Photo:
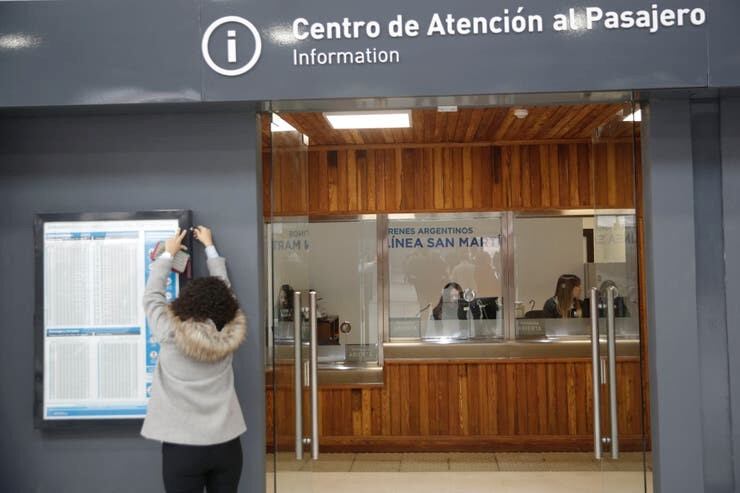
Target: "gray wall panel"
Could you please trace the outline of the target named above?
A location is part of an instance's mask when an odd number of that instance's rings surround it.
[[[164,208],[193,209],[194,221],[212,226],[220,253],[227,258],[234,288],[250,322],[248,342],[235,356],[236,384],[249,429],[243,440],[245,455],[241,492],[264,492],[264,343],[263,316],[261,183],[254,112],[239,113],[153,114],[102,116],[17,118],[0,120],[0,244],[1,260],[0,311],[3,315],[4,340],[0,347],[0,420],[5,434],[0,442],[0,490],[11,492],[161,492],[159,445],[139,437],[137,424],[119,431],[73,432],[43,432],[33,429],[33,212],[128,211]],[[203,252],[196,254],[195,275],[206,273]]]
[[[694,175],[695,244],[696,254],[696,295],[701,387],[704,480],[706,493],[720,493],[733,490],[733,477],[730,409],[725,288],[724,281],[725,277],[722,208],[722,170],[720,140],[719,101],[714,99],[691,102],[692,152]],[[687,298],[689,293],[678,294],[677,298]]]
[[[63,2],[0,2],[0,90],[0,106],[77,105],[187,101],[249,101],[352,97],[511,93],[703,87],[713,82],[740,85],[735,61],[740,32],[734,26],[735,0],[696,0],[689,5],[682,0],[663,0],[660,9],[705,8],[707,21],[701,26],[663,27],[652,33],[645,29],[606,30],[602,22],[592,29],[553,30],[553,14],[569,14],[569,8],[584,9],[584,4],[533,0],[523,3],[474,0],[428,0],[423,2],[318,0],[307,2],[292,0],[189,0],[174,2],[72,0]],[[215,19],[233,14],[250,20],[260,32],[263,55],[249,73],[227,78],[212,71],[201,58],[201,35]],[[425,36],[433,14],[486,18],[507,15],[512,19],[521,5],[523,15],[541,15],[543,32]],[[378,38],[327,40],[296,40],[292,33],[292,20],[301,17],[320,22],[350,20],[379,22],[383,30]],[[400,64],[342,64],[301,67],[293,65],[294,48],[300,52],[353,52],[371,49],[399,51]],[[255,45],[246,29],[231,24],[216,30],[210,44],[213,57],[221,66],[234,67],[226,62],[226,29],[238,30],[237,67],[247,62]],[[421,34],[416,37],[393,38],[387,33],[387,24],[399,14],[419,22]],[[609,11],[650,9],[651,3],[628,0],[602,0],[588,4]],[[717,78],[710,75],[715,58],[720,69]]]
[[[371,2],[347,2],[343,0],[321,0],[310,5],[290,1],[264,3],[252,7],[253,0],[237,0],[227,3],[203,0],[203,30],[212,21],[226,15],[242,15],[264,30],[262,58],[253,70],[240,77],[222,77],[203,65],[204,97],[209,101],[251,98],[270,99],[304,99],[319,98],[544,92],[702,86],[707,84],[706,26],[663,30],[653,33],[637,30],[610,31],[600,28],[562,33],[551,29],[554,13],[568,12],[568,8],[583,6],[547,0],[531,0],[525,3],[483,2],[479,0],[429,0],[402,5],[394,0],[378,0]],[[392,38],[383,34],[378,39],[302,41],[291,41],[292,20],[302,16],[311,21],[340,21],[346,16],[353,20],[378,20],[383,26],[398,14],[419,21],[423,34],[434,13],[473,17],[502,15],[507,7],[513,16],[521,4],[524,15],[540,14],[544,21],[544,32],[501,35],[420,36],[413,38]],[[300,52],[361,50],[369,47],[400,51],[400,64],[295,67],[292,62],[294,48]],[[605,9],[645,8],[649,5],[626,1],[594,2]],[[225,37],[214,36],[214,56],[220,52],[225,67]],[[661,1],[661,8],[686,7],[682,0]],[[705,1],[697,1],[694,6],[704,7]]]
[[[198,0],[159,3],[134,0],[124,3],[71,0],[63,2],[36,1],[0,2],[0,84],[2,101],[18,101],[18,105],[36,106],[55,105],[78,105],[201,101],[200,60],[198,48],[200,4]]]
[[[732,419],[733,468],[736,484],[740,479],[740,271],[740,98],[728,97],[721,100],[721,146],[722,156],[723,218],[725,250],[725,276],[727,304],[727,317],[729,366]]]
[[[712,28],[708,33],[709,81],[710,87],[730,87],[740,85],[740,52],[738,48],[740,32],[737,25],[740,20],[740,3],[736,0],[707,0],[707,6],[712,15]]]
[[[696,264],[694,211],[690,105],[688,100],[655,100],[650,100],[644,134],[644,185],[646,241],[651,409],[656,493],[699,493],[703,492],[702,431],[701,409],[695,404],[701,402],[696,296]]]

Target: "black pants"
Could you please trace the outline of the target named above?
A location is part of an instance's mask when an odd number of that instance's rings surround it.
[[[162,448],[164,486],[167,493],[203,493],[204,487],[208,493],[236,493],[242,469],[242,450],[239,436],[233,440],[221,444],[205,446],[198,446],[163,443]]]

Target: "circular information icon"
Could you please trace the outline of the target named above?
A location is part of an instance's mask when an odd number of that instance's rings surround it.
[[[261,38],[257,29],[250,21],[238,16],[227,16],[219,19],[210,24],[204,33],[202,41],[202,56],[211,69],[220,74],[226,76],[237,76],[245,73],[255,66],[261,54],[261,46],[262,48]],[[252,56],[246,64],[238,68],[232,69],[226,69],[215,63],[210,54],[209,45],[210,39],[214,31],[221,26],[228,23],[237,23],[247,28],[251,33],[254,39],[255,45],[255,49]]]

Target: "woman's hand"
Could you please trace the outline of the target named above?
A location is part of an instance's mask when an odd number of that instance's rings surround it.
[[[194,237],[203,244],[206,248],[213,245],[212,233],[210,229],[204,226],[200,225],[193,229]]]
[[[173,237],[166,240],[165,245],[165,250],[174,258],[175,254],[181,250],[185,250],[188,248],[181,244],[187,234],[187,229],[182,231],[179,227],[176,233]]]

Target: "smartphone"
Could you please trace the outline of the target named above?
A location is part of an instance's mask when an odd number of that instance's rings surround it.
[[[185,273],[188,269],[190,262],[190,256],[187,252],[180,250],[174,255],[173,259],[172,270],[181,274]],[[153,261],[164,253],[165,249],[165,242],[161,241],[155,245],[150,257]]]

